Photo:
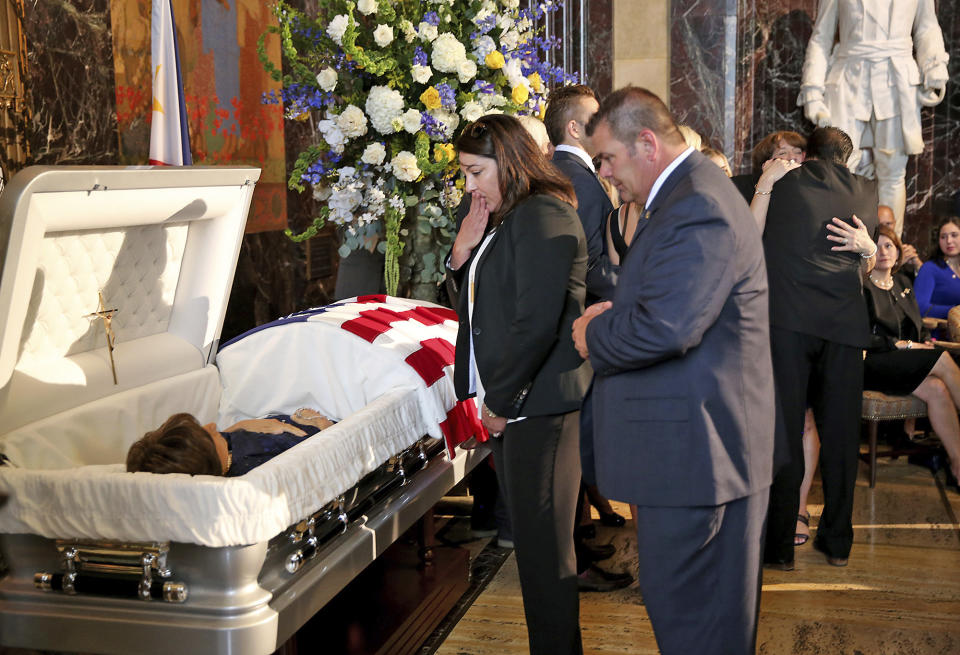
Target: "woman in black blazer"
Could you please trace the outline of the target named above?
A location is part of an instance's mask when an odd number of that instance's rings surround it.
[[[531,653],[562,654],[582,652],[576,571],[572,535],[579,478],[578,410],[592,372],[573,347],[571,325],[583,310],[587,261],[586,240],[576,212],[573,185],[549,163],[517,119],[503,115],[488,115],[467,126],[456,141],[466,192],[471,194],[471,208],[460,228],[451,252],[450,266],[461,290],[458,311],[460,322],[456,351],[455,380],[458,399],[476,396],[483,423],[494,438],[489,441],[512,525]]]
[[[876,265],[865,281],[865,294],[870,321],[871,342],[864,361],[864,388],[897,395],[913,394],[926,402],[931,424],[947,451],[953,476],[960,474],[960,422],[957,411],[960,400],[960,371],[948,352],[937,349],[926,339],[918,306],[908,279],[896,271],[902,256],[902,245],[895,232],[889,226],[881,225],[878,229]]]

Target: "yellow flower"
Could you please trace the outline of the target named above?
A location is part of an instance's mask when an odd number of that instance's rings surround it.
[[[304,122],[310,118],[310,111],[305,111],[293,117],[293,119],[300,122]]]
[[[531,86],[536,93],[542,93],[544,86],[541,78],[537,72],[535,72],[528,76]]]
[[[458,177],[454,184],[455,184],[455,187],[461,190],[463,189],[465,185],[465,181],[463,177],[461,176],[462,177]]]
[[[495,50],[486,55],[485,60],[486,66],[494,70],[502,68],[505,66],[505,60],[503,54]]]
[[[440,95],[438,91],[434,86],[430,86],[422,93],[419,99],[425,106],[428,110],[439,109],[442,105]]]
[[[455,155],[455,150],[453,145],[449,143],[444,144],[436,144],[434,147],[434,156],[435,162],[439,163],[443,161],[445,156],[448,162],[448,163],[454,159]]]
[[[546,104],[541,102],[541,103],[538,115],[541,121],[545,119]]]
[[[521,84],[513,88],[511,95],[513,102],[518,105],[522,105],[526,103],[529,98],[529,91],[525,85]]]

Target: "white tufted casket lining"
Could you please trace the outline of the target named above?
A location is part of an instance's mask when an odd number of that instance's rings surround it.
[[[16,175],[0,198],[0,252],[3,267],[0,282],[0,315],[7,316],[0,337],[0,436],[89,402],[192,371],[210,364],[222,324],[246,216],[259,170],[250,168],[147,168],[31,167]],[[111,322],[117,343],[113,356],[118,382],[113,380],[103,321],[89,315],[98,309],[98,293],[102,291],[105,309],[118,309]]]

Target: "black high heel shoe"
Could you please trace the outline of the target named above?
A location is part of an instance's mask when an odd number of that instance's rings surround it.
[[[623,527],[625,524],[625,518],[614,511],[607,513],[598,510],[600,521],[603,525],[611,527]]]

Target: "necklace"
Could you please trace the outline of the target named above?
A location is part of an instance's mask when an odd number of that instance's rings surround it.
[[[890,290],[893,286],[893,279],[891,278],[884,280],[879,280],[871,274],[870,278],[874,285],[883,290]]]
[[[960,274],[960,264],[955,260],[945,258],[946,263],[953,273],[955,278]]]

